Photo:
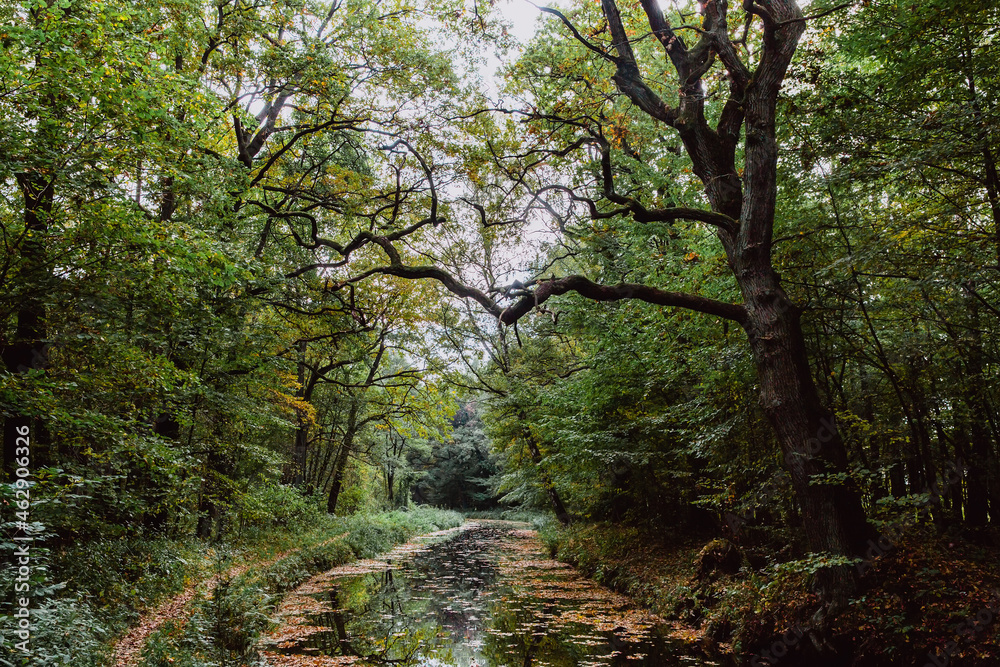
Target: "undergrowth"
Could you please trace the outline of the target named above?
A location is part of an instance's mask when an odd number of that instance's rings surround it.
[[[687,602],[689,596],[688,583],[694,572],[693,563],[700,544],[642,532],[638,529],[609,523],[574,524],[566,529],[554,523],[542,528],[540,535],[552,557],[571,564],[587,576],[636,600],[641,604],[662,615],[671,615]]]
[[[192,538],[177,540],[139,535],[126,538],[90,540],[51,553],[40,547],[33,552],[33,593],[30,654],[26,657],[14,649],[16,622],[8,605],[0,608],[0,665],[97,667],[109,664],[112,640],[137,622],[142,613],[183,590],[186,586],[245,562],[268,562],[286,551],[299,550],[267,567],[241,577],[220,580],[217,597],[197,602],[193,616],[165,624],[149,644],[141,665],[205,666],[230,664],[238,656],[251,656],[253,643],[268,621],[267,612],[274,596],[288,590],[312,574],[357,558],[374,555],[416,534],[459,525],[463,519],[458,513],[428,508],[335,518],[318,511],[304,511],[299,502],[281,521],[251,522],[214,544]],[[2,600],[12,600],[14,577],[0,571]]]
[[[213,595],[198,601],[189,619],[163,627],[151,636],[143,653],[142,664],[149,667],[188,665],[192,667],[216,667],[258,664],[257,643],[262,634],[272,625],[271,614],[284,593],[294,589],[314,574],[358,559],[374,556],[416,535],[461,525],[463,518],[459,513],[428,508],[419,508],[411,511],[397,511],[374,515],[358,515],[340,519],[332,537],[309,545],[263,568],[251,568],[239,576],[221,579]]]
[[[521,522],[530,524],[537,530],[541,530],[557,523],[551,513],[514,508],[499,509],[469,511],[463,513],[466,518],[471,519],[500,520]]]
[[[978,546],[959,535],[942,535],[931,525],[917,526],[864,568],[860,588],[845,610],[822,626],[815,615],[822,603],[811,587],[817,557],[784,562],[773,560],[753,566],[745,553],[739,572],[698,577],[697,563],[702,541],[686,542],[650,532],[606,523],[547,529],[541,534],[552,555],[579,568],[583,573],[627,595],[667,619],[685,624],[688,638],[730,654],[742,665],[877,667],[893,665],[936,665],[985,667],[1000,664],[1000,568],[992,548]]]

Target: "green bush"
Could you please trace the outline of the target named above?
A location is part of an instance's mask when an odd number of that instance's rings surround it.
[[[59,579],[65,580],[70,589],[88,598],[91,603],[115,615],[124,617],[126,622],[137,620],[137,610],[184,588],[185,579],[197,574],[203,555],[203,545],[199,542],[170,540],[165,538],[147,539],[137,537],[125,539],[103,539],[72,546],[57,553],[54,558],[53,569]]]
[[[142,652],[141,663],[144,667],[214,667],[218,664],[211,658],[212,650],[211,633],[206,619],[199,613],[187,619],[169,620],[149,638]]]
[[[318,503],[316,497],[306,495],[296,487],[273,483],[253,487],[250,491],[241,494],[236,498],[233,508],[241,528],[256,528],[276,526],[282,527],[314,525],[321,522],[325,515]]]
[[[14,633],[17,623],[12,616],[0,616],[0,664],[30,667],[47,667],[59,665],[70,665],[74,667],[95,667],[101,664],[106,657],[107,650],[105,644],[109,634],[91,606],[78,599],[64,598],[48,600],[36,608],[31,608],[31,621],[30,654],[27,658],[13,647],[19,640]]]
[[[224,579],[218,583],[211,600],[202,603],[197,613],[208,620],[207,626],[210,630],[212,643],[216,654],[223,664],[236,660],[242,661],[251,656],[255,645],[258,639],[271,623],[269,614],[273,605],[273,596],[267,594],[259,585],[235,585],[232,580]]]
[[[536,529],[556,523],[555,517],[550,513],[517,508],[509,509],[502,509],[480,510],[468,512],[464,512],[465,518],[472,519],[503,520],[530,523]]]

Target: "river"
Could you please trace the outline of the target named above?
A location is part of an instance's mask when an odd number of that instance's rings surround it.
[[[349,665],[388,665],[440,667],[648,666],[717,665],[677,639],[672,639],[667,625],[622,597],[582,577],[573,569],[547,557],[535,533],[522,524],[472,520],[459,528],[422,537],[398,548],[378,560],[363,561],[318,575],[287,597],[278,610],[283,624],[265,642],[267,662],[276,666]]]

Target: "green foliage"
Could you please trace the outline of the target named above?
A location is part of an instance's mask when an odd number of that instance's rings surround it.
[[[321,510],[315,499],[305,495],[293,487],[272,482],[252,487],[237,498],[233,509],[242,529],[267,528],[274,526],[287,527],[311,525],[320,522]]]
[[[27,346],[46,357],[38,368],[0,371],[0,414],[32,423],[32,519],[45,534],[32,582],[50,598],[38,611],[38,664],[96,664],[102,642],[219,558],[278,552],[305,538],[306,547],[250,576],[225,582],[190,622],[165,627],[147,649],[148,664],[200,664],[249,658],[271,600],[312,572],[376,553],[414,533],[455,524],[459,517],[424,509],[369,517],[371,512],[423,502],[461,510],[495,511],[500,500],[531,517],[560,502],[574,520],[606,522],[592,535],[570,532],[557,549],[602,580],[643,592],[626,552],[649,532],[726,535],[761,567],[731,594],[752,626],[747,599],[758,593],[768,610],[802,594],[809,575],[848,561],[804,554],[801,513],[757,397],[761,387],[741,331],[717,318],[628,300],[597,303],[556,295],[514,329],[444,296],[427,278],[448,269],[489,299],[519,299],[546,278],[581,273],[606,286],[631,282],[738,304],[744,299],[714,228],[697,222],[640,222],[620,208],[706,207],[705,189],[679,139],[618,91],[612,63],[592,51],[614,49],[600,3],[570,2],[562,9],[589,47],[553,18],[504,70],[502,115],[469,75],[483,45],[511,47],[486,5],[469,13],[461,2],[161,2],[142,7],[119,0],[21,0],[0,9],[0,343],[6,363]],[[815,8],[779,99],[777,208],[771,253],[782,287],[801,308],[812,377],[848,444],[843,469],[813,476],[811,487],[857,487],[877,529],[919,506],[936,530],[985,529],[1000,515],[1000,177],[1000,15],[995,1],[872,2]],[[649,91],[676,105],[680,90],[638,4],[622,2],[623,23]],[[754,16],[729,2],[728,30],[751,65],[763,46]],[[717,70],[702,79],[706,122],[715,123],[734,78]],[[706,592],[686,583],[669,596],[690,621],[710,614]],[[905,611],[884,603],[892,642],[917,627]],[[747,643],[792,618],[775,614],[737,638]],[[695,8],[667,7],[665,17],[688,30]],[[959,460],[969,471],[952,481]]]
[[[108,657],[107,642],[110,637],[109,629],[92,605],[81,599],[67,597],[45,600],[31,610],[32,627],[30,643],[31,651],[28,657],[14,647],[21,640],[13,633],[18,624],[13,616],[0,616],[0,664],[30,667],[47,667],[59,665],[79,665],[83,667],[97,667],[104,664]]]
[[[49,470],[36,489],[36,515],[64,541],[197,534],[205,539],[317,518],[314,499],[302,499],[279,485],[287,481],[323,494],[331,486],[332,472],[322,461],[346,431],[375,427],[435,431],[447,406],[399,350],[412,341],[419,316],[407,302],[421,291],[408,282],[384,283],[347,299],[327,288],[333,273],[323,253],[371,230],[401,185],[391,170],[411,175],[421,167],[386,142],[383,131],[403,136],[412,129],[406,118],[458,92],[458,79],[414,6],[394,2],[395,12],[362,1],[323,9],[321,3],[279,2],[261,6],[155,3],[138,13],[130,3],[70,1],[55,3],[18,2],[5,8],[0,77],[0,106],[13,120],[0,131],[0,225],[4,240],[0,269],[0,339],[6,352],[23,345],[24,322],[38,314],[47,356],[45,370],[0,373],[0,410],[34,419],[33,467]],[[351,511],[377,510],[384,501],[367,466],[364,446],[349,455],[345,505]],[[296,431],[305,429],[314,468],[307,481],[292,472]],[[316,395],[307,397],[301,365],[314,363],[325,370]],[[356,391],[373,364],[372,340],[385,351],[386,367],[369,379],[372,391]],[[32,209],[28,182],[46,183],[46,201]],[[435,30],[449,30],[454,13],[439,3],[430,14],[447,19]],[[346,398],[355,399],[362,414],[348,427]],[[381,223],[391,227],[412,215],[409,205]],[[415,195],[413,207],[421,216],[429,198]],[[410,142],[426,151],[434,141],[425,135]],[[256,119],[255,105],[268,105],[273,114]],[[308,349],[300,361],[288,352],[304,343]],[[359,263],[371,262],[366,251],[353,247]],[[317,33],[313,17],[331,14]],[[203,22],[206,8],[218,21],[211,27]],[[285,96],[267,97],[276,85]]]
[[[183,667],[213,667],[219,663],[213,662],[210,657],[212,650],[210,630],[203,615],[197,614],[185,620],[167,620],[162,627],[150,637],[142,653],[143,663],[156,667],[168,667],[179,664]]]
[[[251,586],[234,586],[231,580],[224,578],[218,582],[210,601],[204,602],[195,613],[205,619],[204,625],[210,628],[211,643],[218,662],[224,665],[246,660],[252,653],[258,638],[271,624],[271,619],[264,610],[270,608],[271,600],[260,588]]]
[[[320,534],[312,537],[311,543],[265,567],[250,568],[244,573],[231,579],[223,577],[210,598],[200,600],[191,616],[183,621],[164,624],[149,640],[143,652],[144,664],[159,665],[177,664],[210,666],[253,663],[256,659],[256,639],[272,625],[274,607],[282,594],[292,590],[315,574],[352,561],[377,555],[417,534],[458,526],[464,521],[459,514],[422,506],[410,511],[397,511],[371,515],[357,515],[337,520]],[[219,567],[223,569],[225,561],[218,561]]]
[[[137,621],[138,610],[181,590],[189,577],[198,575],[203,551],[197,543],[159,538],[132,537],[128,538],[89,540],[58,551],[53,568],[70,589],[86,595],[89,603],[117,625]]]
[[[431,441],[424,451],[418,451],[411,455],[411,464],[420,476],[413,488],[413,496],[418,502],[465,511],[484,510],[496,506],[494,487],[499,468],[491,449],[476,403],[468,403],[454,416],[451,437],[445,441]]]
[[[717,324],[679,314],[661,314],[646,306],[621,303],[600,307],[578,306],[566,301],[558,326],[542,329],[550,338],[528,342],[514,354],[518,381],[510,383],[509,395],[489,402],[486,416],[494,443],[505,448],[502,484],[507,500],[539,506],[547,503],[536,464],[523,442],[527,432],[538,442],[544,469],[574,512],[586,516],[660,525],[704,525],[707,506],[721,518],[726,511],[751,509],[733,506],[733,488],[751,490],[777,471],[767,425],[752,403],[751,369],[739,351],[743,343],[724,333]],[[769,511],[778,512],[783,507],[770,502]],[[740,499],[753,506],[754,499]]]

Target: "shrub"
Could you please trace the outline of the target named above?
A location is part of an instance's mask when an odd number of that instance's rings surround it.
[[[240,528],[259,528],[275,526],[284,527],[313,525],[320,522],[325,515],[320,508],[315,497],[308,496],[296,487],[273,483],[251,487],[250,491],[240,494],[234,502],[234,509]]]
[[[73,598],[45,600],[39,607],[31,609],[31,619],[30,656],[26,657],[14,648],[15,642],[20,641],[14,634],[17,620],[10,616],[0,617],[0,664],[34,667],[46,667],[60,665],[71,665],[75,667],[88,667],[100,665],[106,657],[105,643],[109,634],[91,607],[83,601]]]
[[[53,568],[72,590],[87,597],[95,605],[118,617],[117,622],[132,622],[138,617],[135,610],[182,589],[186,578],[196,573],[201,559],[201,545],[194,542],[183,542],[162,538],[149,540],[138,537],[123,539],[100,539],[73,546],[55,554]]]

